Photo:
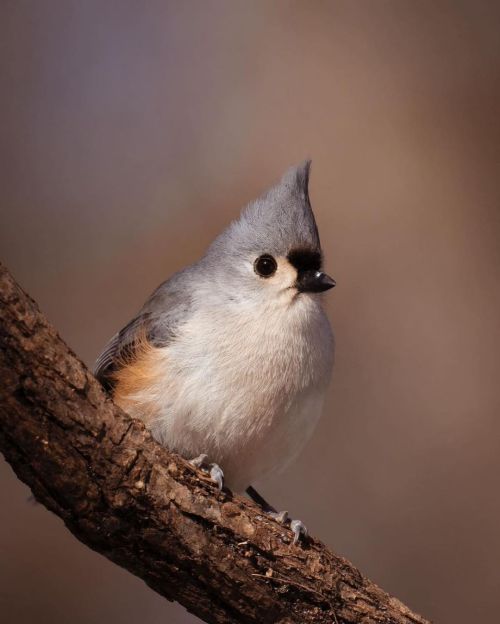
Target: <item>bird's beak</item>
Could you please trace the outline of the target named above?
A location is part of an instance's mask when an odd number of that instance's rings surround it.
[[[334,287],[336,284],[335,280],[323,272],[314,270],[307,270],[303,271],[299,271],[296,286],[299,292],[313,292],[317,293],[322,292]]]

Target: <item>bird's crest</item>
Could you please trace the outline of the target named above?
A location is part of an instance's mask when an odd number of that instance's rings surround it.
[[[297,166],[290,168],[283,176],[279,182],[256,200],[250,203],[242,212],[240,218],[232,223],[214,242],[212,246],[213,251],[233,250],[242,253],[272,253],[276,255],[286,255],[293,249],[304,249],[320,253],[320,241],[314,215],[311,208],[308,189],[311,161],[307,160]]]

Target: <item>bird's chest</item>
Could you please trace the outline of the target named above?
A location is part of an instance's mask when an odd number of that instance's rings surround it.
[[[320,307],[308,305],[292,310],[268,310],[258,315],[252,310],[217,317],[213,314],[200,314],[195,316],[172,347],[169,360],[182,387],[182,396],[193,396],[194,404],[189,407],[191,414],[199,419],[197,427],[210,420],[211,431],[219,426],[226,434],[268,428],[303,394],[312,388],[326,385],[331,369],[333,345],[328,322]]]

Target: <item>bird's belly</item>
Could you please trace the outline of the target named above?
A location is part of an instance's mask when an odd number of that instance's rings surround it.
[[[323,393],[315,392],[305,393],[299,397],[284,411],[276,413],[266,429],[260,432],[256,431],[242,437],[239,444],[235,445],[241,449],[235,454],[230,447],[225,454],[220,463],[224,468],[228,485],[236,491],[242,491],[257,480],[272,473],[284,470],[298,455],[312,434],[320,416],[323,402]]]
[[[324,320],[320,317],[317,331],[305,333],[295,332],[292,339],[279,327],[274,331],[266,325],[263,335],[262,325],[251,331],[221,323],[217,334],[212,327],[203,327],[200,321],[175,342],[167,347],[153,350],[149,355],[152,361],[140,370],[148,385],[135,392],[127,392],[121,404],[131,414],[144,420],[160,443],[188,458],[205,453],[224,470],[227,486],[240,492],[257,479],[287,465],[299,452],[312,433],[319,417],[332,363],[332,345],[325,337]],[[332,336],[327,328],[326,337]]]
[[[171,401],[161,409],[162,416],[150,424],[154,436],[164,445],[188,458],[206,453],[211,461],[219,464],[224,472],[227,485],[234,491],[242,491],[256,480],[279,469],[285,468],[299,453],[311,435],[320,416],[324,393],[317,388],[304,391],[292,399],[271,400],[266,404],[261,396],[256,395],[256,390],[247,387],[245,391],[238,392],[238,388],[228,388],[228,395],[225,401],[219,401],[220,397],[211,396],[210,388],[204,387],[200,401]],[[215,394],[220,394],[220,389]]]

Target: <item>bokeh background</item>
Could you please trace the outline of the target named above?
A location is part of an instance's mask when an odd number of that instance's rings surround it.
[[[305,521],[310,530],[390,592],[438,623],[494,622],[498,616],[500,588],[500,378],[500,4],[480,1],[190,1],[2,0],[0,12],[0,256],[19,281],[28,290],[74,350],[90,365],[110,335],[125,323],[162,279],[199,257],[215,235],[250,201],[302,158],[313,157],[311,192],[329,270],[339,285],[325,297],[338,342],[334,380],[322,423],[304,454],[286,474],[260,485],[264,495]],[[0,464],[0,620],[20,624],[192,623],[199,620],[154,594],[139,580],[79,544],[50,512],[28,502],[29,493],[4,462]]]

